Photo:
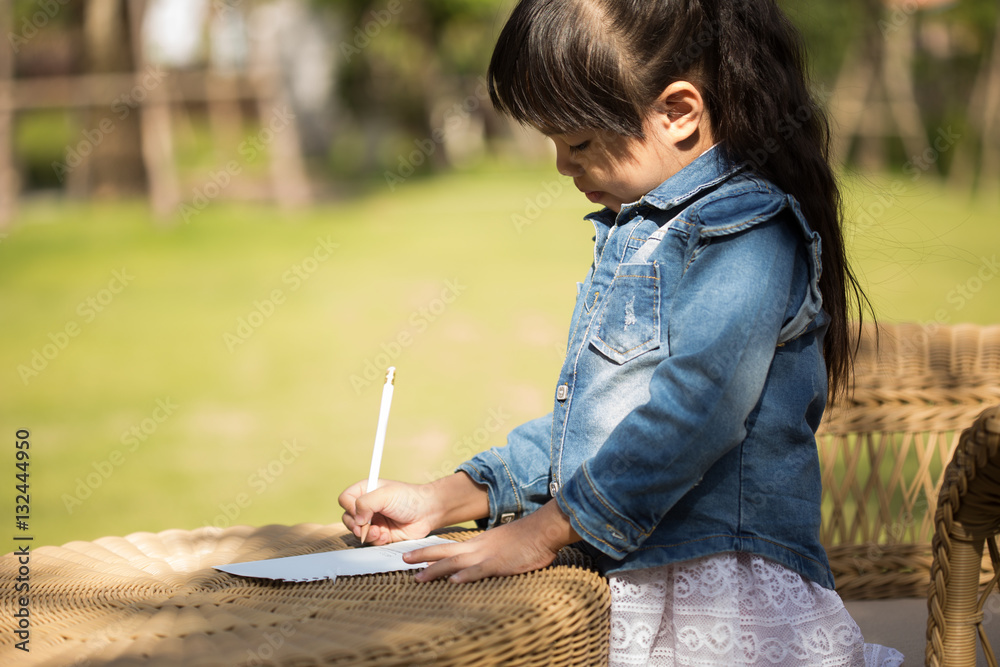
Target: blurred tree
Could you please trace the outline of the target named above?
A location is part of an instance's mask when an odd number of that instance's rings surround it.
[[[441,107],[453,100],[462,100],[475,92],[478,77],[484,76],[494,36],[493,31],[499,4],[494,0],[313,0],[314,4],[340,12],[344,36],[338,47],[341,58],[339,91],[345,108],[349,109],[365,138],[360,170],[441,168],[449,164],[448,152],[441,149]]]
[[[113,131],[102,134],[100,150],[95,150],[80,170],[71,171],[70,178],[84,178],[81,184],[87,194],[120,196],[144,193],[146,188],[145,170],[141,152],[139,118],[137,114],[128,114],[124,117],[111,105],[92,107],[86,115],[89,120],[86,127],[91,129],[105,127],[109,119],[114,119]],[[84,6],[85,69],[92,74],[131,72],[133,68],[133,40],[125,0],[89,0]]]
[[[863,5],[857,0],[845,2],[817,2],[813,0],[779,0],[779,3],[802,34],[806,46],[811,75],[819,86],[831,86],[839,71],[845,55],[860,36],[864,23]]]
[[[463,159],[461,144],[480,150],[486,145],[498,150],[507,143],[491,141],[498,136],[515,137],[508,125],[493,114],[482,85],[495,37],[516,0],[305,0],[312,5],[314,22],[332,16],[330,47],[337,110],[325,112],[336,128],[328,158],[336,173],[354,176],[408,174],[447,167]],[[962,138],[955,148],[935,157],[932,173],[948,173],[967,182],[979,171],[1000,160],[983,148],[1000,142],[996,120],[1000,96],[1000,53],[994,48],[999,3],[970,0],[857,0],[828,4],[812,0],[777,0],[803,33],[817,96],[835,110],[845,102],[844,89],[835,94],[835,83],[866,61],[885,89],[907,84],[910,112],[890,111],[880,122],[875,104],[861,104],[858,117],[848,123],[841,117],[839,127],[857,135],[844,152],[855,164],[874,154],[882,165],[903,170],[940,130],[952,127]],[[126,0],[70,0],[53,23],[72,22],[86,47],[73,63],[91,73],[127,71],[133,66],[130,29],[125,14]],[[90,162],[70,176],[87,192],[117,192],[143,189],[144,171],[139,152],[137,113],[119,122]],[[32,58],[18,58],[17,68],[44,68],[59,49],[39,48],[44,38],[38,37]],[[287,12],[286,3],[269,0],[211,0],[215,3]],[[885,117],[898,126],[905,115],[905,137],[875,140],[866,135],[879,133]],[[296,73],[316,55],[308,51],[299,31],[288,47],[297,50]],[[16,22],[38,10],[37,0],[14,0]],[[108,109],[93,109],[79,123],[87,129],[108,116]],[[898,74],[888,76],[884,70],[890,64]]]

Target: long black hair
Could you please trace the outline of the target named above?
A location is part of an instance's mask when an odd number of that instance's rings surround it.
[[[805,52],[799,33],[773,0],[520,0],[499,36],[488,71],[490,95],[495,107],[518,121],[554,134],[600,129],[635,138],[643,138],[643,122],[654,101],[673,81],[686,80],[698,86],[704,99],[714,138],[731,162],[745,163],[799,201],[808,221],[822,239],[822,270],[820,285],[825,308],[832,320],[823,344],[831,397],[838,397],[849,383],[855,346],[849,322],[852,310],[860,322],[866,298],[848,263],[841,228],[841,195],[828,159],[830,134],[828,118],[809,90],[805,72]]]

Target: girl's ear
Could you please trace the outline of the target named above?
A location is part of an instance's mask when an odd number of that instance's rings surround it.
[[[654,104],[653,121],[661,124],[661,128],[674,144],[681,145],[699,141],[703,121],[708,121],[703,97],[697,87],[690,82],[681,80],[672,83],[664,89]]]

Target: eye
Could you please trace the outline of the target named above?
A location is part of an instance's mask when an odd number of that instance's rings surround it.
[[[584,150],[589,146],[590,142],[589,140],[582,142],[578,144],[569,146],[571,152],[580,152]]]

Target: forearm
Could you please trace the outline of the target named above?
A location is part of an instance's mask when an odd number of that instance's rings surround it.
[[[433,546],[408,552],[403,557],[406,563],[430,562],[430,566],[415,575],[416,581],[428,581],[447,576],[452,583],[464,583],[492,576],[503,576],[532,571],[549,565],[556,557],[560,549],[580,539],[556,503],[551,500],[535,512],[523,518],[486,531],[467,541]]]
[[[464,472],[458,472],[425,485],[424,489],[430,494],[435,507],[434,519],[435,529],[489,517],[489,507],[487,487],[475,482]]]

